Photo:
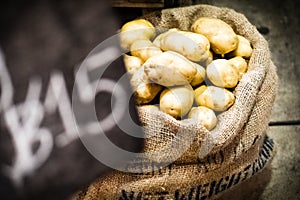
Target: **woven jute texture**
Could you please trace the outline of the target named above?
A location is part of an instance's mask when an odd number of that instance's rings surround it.
[[[271,159],[273,154],[273,141],[266,136],[268,124],[278,85],[278,79],[275,67],[271,60],[267,41],[247,19],[243,14],[238,13],[232,9],[207,5],[198,5],[164,10],[141,17],[150,21],[160,30],[164,30],[172,28],[189,31],[193,22],[200,17],[212,17],[221,19],[231,25],[235,32],[247,38],[253,47],[253,52],[249,62],[248,70],[239,83],[234,92],[236,99],[234,104],[229,110],[218,115],[218,124],[212,131],[208,131],[198,123],[188,120],[177,120],[159,111],[155,112],[150,112],[140,109],[139,114],[146,135],[144,152],[155,154],[155,158],[151,158],[157,163],[164,162],[172,163],[165,167],[157,167],[156,171],[140,173],[129,173],[114,171],[89,186],[85,195],[79,199],[205,199],[214,198],[224,191],[249,178],[264,168]],[[165,147],[172,147],[173,152],[167,152]],[[185,149],[184,153],[179,149]]]

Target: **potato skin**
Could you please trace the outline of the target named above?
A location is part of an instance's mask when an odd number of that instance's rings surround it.
[[[155,105],[149,105],[151,104],[147,105],[143,105],[139,106],[139,109],[146,110],[150,112],[152,112],[159,111],[159,109],[160,111],[159,106]]]
[[[169,29],[168,31],[161,33],[154,38],[153,43],[154,45],[160,48],[161,48],[161,42],[164,37],[171,31],[175,31],[177,29]]]
[[[195,66],[197,70],[197,72],[190,84],[193,86],[197,86],[201,84],[205,79],[206,73],[205,69],[200,65],[196,63],[194,63]]]
[[[193,104],[194,98],[194,94],[192,89],[190,86],[186,85],[187,86],[180,86],[171,88],[167,88],[163,90],[160,96],[160,110],[172,116],[177,119],[181,118],[182,117],[188,113],[191,108]]]
[[[139,57],[127,55],[125,53],[123,57],[125,67],[128,73],[130,74],[134,73],[132,72],[138,69],[142,66],[143,62]]]
[[[236,49],[231,53],[229,53],[233,56],[241,56],[241,57],[249,59],[252,54],[253,49],[252,48],[250,42],[244,37],[240,35],[237,35],[238,39],[238,45]]]
[[[205,63],[205,66],[208,66],[213,60],[213,55],[212,51],[209,51],[208,56],[209,54],[208,58]]]
[[[194,22],[191,28],[192,31],[203,35],[208,38],[210,42],[212,50],[217,54],[219,54],[223,55],[232,51],[236,49],[238,45],[238,38],[231,26],[225,22],[219,19],[214,18],[202,17],[201,17]]]
[[[234,103],[235,99],[235,98],[232,92],[231,92],[226,89],[221,88],[213,86],[208,86],[206,90],[205,90],[197,96],[195,96],[195,99],[198,105],[201,106],[205,106],[215,111],[225,111]]]
[[[215,60],[214,60],[207,66],[206,71],[208,79],[216,86],[220,87],[231,88],[235,87],[237,85],[239,78],[239,74],[237,70],[237,69],[230,65],[229,61],[225,59],[217,59]]]
[[[162,35],[160,39],[160,48],[165,51],[173,51],[179,53],[187,58],[192,61],[198,62],[207,60],[209,56],[210,43],[206,37],[200,34],[184,31],[180,31],[177,29],[171,29]]]
[[[239,80],[241,79],[244,73],[246,73],[248,66],[248,64],[245,59],[240,56],[237,56],[228,60],[229,64],[237,70],[239,74]]]
[[[129,50],[132,43],[136,41],[136,40],[149,39],[153,38],[155,35],[155,29],[153,25],[148,21],[144,19],[136,19],[138,20],[133,20],[128,22],[123,25],[120,31],[120,37],[121,47],[126,50]]]
[[[134,42],[133,42],[130,48],[130,51],[131,55],[141,58],[144,61],[148,60],[150,57],[161,54],[162,53],[161,49],[157,47],[149,40],[138,40]]]
[[[194,93],[195,97],[196,97],[202,94],[207,88],[207,86],[206,85],[202,85],[200,86],[194,90]]]
[[[197,121],[198,122],[204,126],[207,130],[211,130],[216,126],[217,122],[217,118],[213,110],[208,108],[204,106],[200,106],[196,107],[192,107],[188,115],[188,118],[196,119]]]
[[[149,79],[158,84],[164,86],[186,85],[192,81],[197,72],[197,70],[194,64],[183,56],[175,52],[167,51],[157,56],[154,56],[148,59],[144,64],[145,72]]]
[[[163,36],[163,34],[159,34],[158,37],[157,35],[153,41],[153,43],[156,47],[160,48],[160,42]]]
[[[148,80],[148,78],[145,73],[144,71],[144,67],[142,65],[142,67],[134,71],[133,75],[131,78],[130,82],[133,88],[134,94],[135,92],[136,103],[139,104],[139,105],[148,103],[153,100],[158,93],[162,90],[162,86],[154,83]]]

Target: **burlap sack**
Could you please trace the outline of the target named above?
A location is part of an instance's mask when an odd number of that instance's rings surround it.
[[[273,142],[266,135],[271,110],[277,90],[278,80],[275,67],[271,60],[267,42],[252,24],[246,18],[243,14],[238,13],[231,9],[216,7],[208,5],[197,5],[193,6],[162,10],[142,17],[152,22],[158,28],[163,29],[176,28],[189,31],[192,24],[197,18],[205,16],[219,18],[231,25],[236,33],[246,37],[251,43],[253,47],[253,52],[249,62],[248,72],[242,78],[235,90],[236,101],[230,109],[218,116],[218,125],[213,131],[208,131],[200,125],[190,120],[178,121],[159,111],[155,112],[139,111],[140,118],[145,128],[145,132],[148,137],[145,141],[145,152],[159,152],[154,159],[157,163],[171,161],[175,158],[180,157],[166,167],[152,167],[157,171],[131,174],[115,171],[91,185],[80,199],[204,199],[215,198],[222,192],[249,178],[264,168],[273,156]],[[163,148],[171,144],[174,149],[188,148],[184,153],[180,151],[164,152]]]

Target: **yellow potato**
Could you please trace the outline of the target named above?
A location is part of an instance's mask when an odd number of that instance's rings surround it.
[[[192,31],[203,35],[207,37],[210,42],[212,50],[216,53],[219,54],[223,55],[232,51],[237,48],[238,42],[238,38],[231,26],[225,22],[219,19],[214,18],[202,17],[201,17],[194,22],[191,28]]]
[[[128,50],[131,48],[130,47],[134,41],[144,39],[150,39],[154,37],[155,35],[155,31],[154,27],[149,21],[142,19],[138,19],[136,20],[130,21],[124,24],[121,29],[120,33],[120,37],[121,47],[126,50]]]
[[[136,99],[136,103],[140,105],[141,104],[143,104],[148,103],[154,99],[157,94],[161,91],[162,87],[159,85],[152,83],[148,83],[142,82],[142,83],[138,85],[138,86],[135,90]]]
[[[191,108],[193,104],[194,98],[194,94],[192,89],[191,86],[187,85],[185,86],[180,86],[171,88],[167,88],[163,90],[160,96],[160,110],[172,116],[177,119],[182,117],[188,113]]]
[[[226,110],[234,103],[235,99],[235,98],[232,92],[231,92],[226,89],[213,86],[209,86],[199,95],[195,96],[195,99],[198,105],[201,106],[205,106],[215,111],[224,111]]]
[[[157,56],[154,56],[148,59],[144,64],[145,72],[149,78],[149,79],[158,84],[164,86],[186,85],[191,82],[194,78],[197,72],[197,70],[194,64],[183,56],[175,52],[167,51]]]
[[[188,118],[191,118],[197,120],[197,122],[198,122],[203,125],[206,129],[210,130],[214,128],[216,126],[217,122],[217,118],[213,110],[204,106],[197,106],[199,107],[195,107],[191,108],[191,109],[188,115]]]
[[[133,42],[130,48],[130,51],[131,55],[141,58],[144,62],[145,61],[149,58],[153,56],[158,55],[162,53],[161,49],[157,47],[149,40],[138,40],[134,42]]]
[[[207,86],[206,85],[202,85],[200,86],[194,90],[194,93],[195,97],[196,97],[202,94],[207,88]]]
[[[134,70],[136,70],[142,66],[143,62],[140,58],[135,56],[131,56],[124,54],[123,58],[125,67],[128,73],[132,74]]]
[[[205,66],[208,66],[213,60],[213,54],[210,50],[209,52],[208,56],[209,54],[208,58],[205,63]]]
[[[225,59],[217,59],[215,60],[214,60],[207,66],[206,71],[208,79],[216,86],[220,87],[231,88],[235,87],[237,84],[239,79],[239,75],[238,71],[234,67],[230,65],[229,61]]]
[[[238,71],[239,75],[239,81],[242,78],[243,74],[247,71],[248,65],[246,61],[246,60],[239,56],[237,56],[228,60],[230,65],[232,66]]]
[[[156,47],[160,48],[160,41],[163,36],[163,34],[158,35],[153,41],[153,43]]]
[[[193,86],[195,86],[199,85],[204,81],[206,73],[204,68],[200,65],[196,63],[194,63],[195,66],[197,70],[197,72],[190,84]]]
[[[233,56],[240,56],[246,58],[250,58],[251,55],[253,50],[249,41],[244,37],[240,35],[236,35],[238,36],[238,45],[237,47],[232,53]]]
[[[184,31],[180,31],[175,29],[171,29],[165,33],[161,36],[160,41],[160,48],[165,51],[173,51],[179,53],[187,58],[192,61],[198,62],[199,61],[206,61],[209,55],[210,44],[207,38],[203,35],[191,32]]]
[[[138,109],[146,110],[150,112],[152,112],[159,111],[159,109],[160,111],[159,106],[155,105],[142,105],[138,107],[140,108]]]
[[[155,37],[154,41],[153,39],[153,44],[158,47],[161,48],[161,41],[170,31],[174,31],[177,29],[169,29],[169,30],[163,33],[162,33]]]
[[[131,78],[130,82],[133,88],[135,95],[137,104],[143,104],[148,103],[153,100],[158,93],[162,90],[162,86],[161,86],[150,81],[148,79],[144,71],[144,67],[143,66],[137,70],[135,70],[132,77]]]

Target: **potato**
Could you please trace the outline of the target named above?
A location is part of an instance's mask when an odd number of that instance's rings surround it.
[[[234,67],[230,65],[229,61],[225,59],[217,59],[215,60],[214,60],[207,66],[206,71],[208,79],[216,86],[220,87],[231,88],[235,87],[237,84],[239,79],[239,75],[238,71]]]
[[[160,48],[160,41],[163,36],[163,34],[158,35],[153,41],[153,43],[156,47]]]
[[[204,126],[207,130],[211,130],[212,129],[216,126],[217,122],[217,118],[213,110],[208,108],[204,106],[200,106],[196,107],[192,107],[188,115],[188,118],[191,118],[197,120],[197,122],[198,122]]]
[[[194,93],[195,97],[196,97],[202,94],[207,88],[207,86],[206,85],[202,85],[200,86],[194,90]]]
[[[123,58],[125,67],[128,73],[132,74],[134,70],[136,70],[142,66],[143,62],[140,58],[135,56],[131,56],[124,54]]]
[[[223,55],[232,51],[236,49],[238,45],[238,38],[231,26],[225,22],[219,19],[214,18],[202,17],[198,19],[192,24],[191,31],[192,29],[192,31],[203,35],[207,37],[211,45],[212,50],[216,53],[219,54]]]
[[[134,42],[133,42],[130,48],[131,55],[141,58],[144,62],[145,61],[149,58],[153,56],[158,55],[162,53],[161,49],[157,47],[149,40],[138,40]]]
[[[213,54],[210,50],[209,52],[208,56],[209,54],[208,58],[205,63],[205,66],[208,66],[213,60]]]
[[[196,63],[194,63],[195,66],[197,70],[197,72],[190,84],[193,86],[195,86],[199,85],[204,81],[206,73],[204,68],[200,65]]]
[[[177,119],[182,117],[188,113],[191,108],[193,104],[194,98],[194,94],[192,88],[188,85],[184,85],[186,86],[180,86],[171,88],[167,88],[163,90],[160,96],[160,110],[172,116]]]
[[[148,103],[153,100],[158,93],[162,90],[162,86],[156,84],[148,80],[148,78],[145,73],[144,71],[144,67],[143,66],[137,70],[135,70],[132,77],[131,78],[130,82],[132,86],[135,93],[136,100],[137,104],[143,104]]]
[[[173,51],[179,53],[187,58],[192,61],[198,62],[207,60],[207,59],[209,55],[210,44],[207,38],[203,35],[191,32],[184,31],[180,31],[175,29],[172,29],[167,32],[163,34],[163,35],[160,39],[160,48],[165,51]]]
[[[144,39],[150,39],[154,37],[155,35],[155,29],[153,25],[148,21],[143,19],[139,19],[131,21],[130,21],[124,24],[121,29],[120,34],[120,38],[121,46],[123,49],[128,50],[130,49],[130,47],[134,41]]]
[[[159,106],[155,105],[142,105],[138,107],[143,110],[148,110],[149,112],[153,112],[161,110],[159,108]]]
[[[136,102],[139,105],[148,103],[154,99],[157,94],[161,91],[162,87],[159,85],[152,83],[147,83],[143,82],[137,86],[135,90]]]
[[[233,56],[240,56],[246,58],[250,58],[251,55],[253,50],[249,41],[244,37],[240,35],[237,35],[238,39],[238,45],[236,49],[231,53],[229,53]]]
[[[163,33],[162,33],[155,37],[154,41],[153,39],[153,44],[158,47],[161,48],[161,40],[171,31],[175,31],[178,29],[173,28],[175,29],[170,29],[167,31]]]
[[[235,98],[232,92],[231,92],[226,89],[213,86],[208,86],[203,92],[198,95],[197,95],[195,91],[195,99],[198,105],[201,106],[205,106],[215,111],[224,111],[226,110],[234,103],[235,99]]]
[[[237,56],[228,60],[230,65],[236,69],[238,71],[239,75],[239,81],[242,78],[243,74],[247,71],[248,65],[246,61],[246,60],[239,56]]]
[[[150,80],[160,85],[165,86],[185,85],[191,82],[194,78],[197,72],[197,70],[194,64],[183,56],[175,52],[167,51],[157,56],[154,56],[148,59],[143,65],[146,73]]]

